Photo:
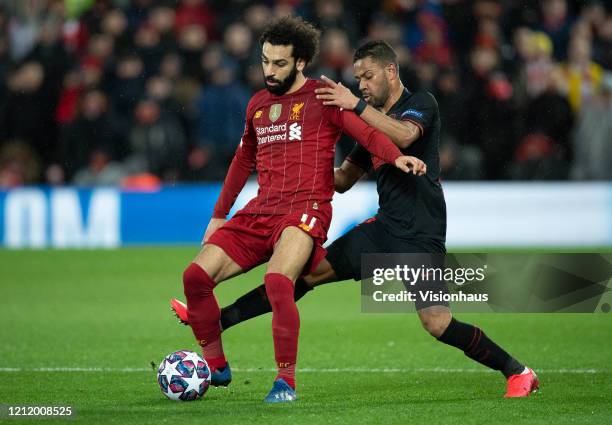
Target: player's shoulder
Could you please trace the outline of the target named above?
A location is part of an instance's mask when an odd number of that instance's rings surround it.
[[[307,96],[315,97],[315,102],[321,109],[323,115],[326,119],[334,121],[334,117],[336,117],[338,112],[342,110],[337,107],[329,105],[322,105],[322,101],[316,99],[316,95],[315,90],[319,88],[323,88],[328,87],[326,83],[318,79],[308,78],[304,86],[300,91],[302,93]]]
[[[313,97],[316,95],[314,91],[318,88],[321,88],[325,86],[320,80],[313,79],[308,77],[307,79],[302,87],[291,95],[292,97],[297,96],[304,96],[308,97],[312,96]]]
[[[306,83],[311,85],[309,87],[313,90],[319,88],[324,88],[328,86],[322,81],[318,79],[310,79],[310,77]]]
[[[438,105],[434,96],[429,91],[417,91],[406,96],[399,106],[397,114],[402,120],[407,119],[413,119],[422,120],[428,117],[438,115]]]
[[[246,111],[247,111],[247,118],[254,114],[256,110],[262,106],[269,98],[269,94],[266,88],[259,90],[252,95],[248,103]]]
[[[269,94],[268,89],[264,88],[255,92],[251,97],[249,103],[253,105],[255,105],[264,101],[268,99],[269,98]]]
[[[436,99],[434,95],[428,91],[422,90],[414,92],[407,98],[406,104],[417,107],[433,107],[437,108],[438,104]]]
[[[286,94],[281,97],[281,99],[295,98],[297,96],[302,96],[307,95],[305,96],[315,95],[314,90],[318,88],[324,87],[324,85],[321,81],[314,79],[310,78],[306,78],[304,83],[298,90],[293,92],[290,94]]]

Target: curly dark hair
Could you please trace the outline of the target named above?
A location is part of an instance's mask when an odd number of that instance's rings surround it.
[[[260,38],[260,44],[263,45],[266,41],[273,45],[293,45],[292,56],[296,59],[302,59],[308,64],[314,59],[318,51],[320,35],[320,31],[311,24],[299,17],[287,16],[275,20],[266,28]]]

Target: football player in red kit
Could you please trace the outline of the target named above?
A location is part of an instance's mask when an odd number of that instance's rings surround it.
[[[353,112],[321,105],[314,91],[320,84],[304,77],[303,70],[316,54],[320,34],[313,26],[299,18],[287,17],[274,22],[261,34],[262,64],[266,87],[252,97],[247,107],[245,129],[204,236],[204,247],[185,271],[183,277],[189,323],[211,369],[213,385],[227,385],[231,379],[231,372],[222,348],[219,307],[213,292],[216,284],[268,261],[264,284],[272,309],[272,332],[278,373],[266,402],[284,402],[296,400],[295,379],[299,326],[299,315],[294,299],[294,283],[298,277],[311,271],[325,256],[324,244],[332,216],[331,201],[334,190],[334,158],[335,144],[343,131],[381,160],[406,172],[422,174],[426,171],[424,163],[416,158],[403,155],[387,136],[367,124]],[[253,169],[257,169],[259,189],[256,197],[226,222],[226,217]]]

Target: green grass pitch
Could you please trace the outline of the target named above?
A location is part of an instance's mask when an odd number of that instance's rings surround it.
[[[378,423],[461,424],[612,424],[612,316],[604,314],[462,315],[458,318],[481,326],[489,336],[540,373],[541,392],[527,399],[503,400],[505,381],[500,374],[489,372],[452,348],[439,343],[422,331],[416,315],[361,314],[358,283],[346,282],[316,289],[299,303],[302,323],[299,348],[298,403],[272,406],[262,403],[275,375],[269,315],[231,329],[224,336],[225,351],[235,370],[233,383],[226,389],[211,388],[202,400],[185,404],[169,401],[160,393],[150,362],[158,364],[165,355],[177,349],[197,349],[189,328],[179,325],[167,305],[172,296],[182,296],[181,272],[198,249],[194,247],[180,248],[136,248],[107,251],[0,251],[0,404],[72,405],[76,412],[74,423],[169,424],[366,424]],[[221,285],[218,294],[223,305],[261,281],[263,269],[259,269]],[[43,368],[85,368],[81,371],[47,371]],[[35,420],[5,420],[9,423],[31,423]],[[371,369],[392,369],[375,373]]]

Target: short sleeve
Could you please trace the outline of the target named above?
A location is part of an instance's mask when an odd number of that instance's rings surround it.
[[[433,123],[438,111],[438,106],[434,97],[429,92],[418,92],[413,95],[407,108],[400,112],[399,120],[411,122],[419,127],[421,131],[421,135],[425,133]]]

